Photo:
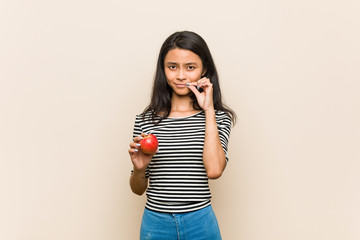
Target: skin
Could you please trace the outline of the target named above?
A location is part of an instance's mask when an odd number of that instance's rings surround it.
[[[199,111],[192,107],[190,94],[193,92],[199,105],[204,111],[206,119],[205,124],[205,139],[203,151],[203,161],[208,178],[213,179],[219,178],[222,174],[226,166],[226,161],[225,154],[221,145],[215,117],[215,111],[213,103],[213,86],[209,79],[201,76],[207,71],[203,67],[200,57],[191,51],[177,48],[169,51],[164,60],[165,74],[169,85],[173,91],[171,101],[171,111],[169,117],[183,117],[191,115]],[[144,134],[133,139],[135,140],[130,144],[129,154],[134,167],[134,172],[130,178],[130,185],[133,192],[139,195],[144,193],[148,185],[148,181],[145,177],[145,171],[151,160],[153,155],[148,155],[141,152],[139,142]],[[197,85],[205,91],[200,93],[197,89]]]

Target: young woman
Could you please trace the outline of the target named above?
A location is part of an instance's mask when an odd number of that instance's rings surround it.
[[[222,239],[216,218],[211,206],[211,195],[207,179],[218,179],[222,174],[228,161],[227,149],[231,126],[235,121],[235,113],[223,104],[217,72],[210,52],[206,43],[201,36],[193,32],[185,31],[175,33],[168,37],[161,47],[152,92],[151,102],[142,113],[136,116],[133,137],[129,151],[133,167],[130,179],[130,187],[135,194],[142,195],[146,190],[147,200],[141,224],[140,239],[168,240],[185,239],[202,240],[215,240]],[[157,153],[153,155],[147,155],[140,150],[140,141],[149,131],[158,138],[159,144]]]

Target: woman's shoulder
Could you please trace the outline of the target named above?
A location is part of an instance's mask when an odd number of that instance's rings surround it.
[[[149,112],[143,112],[136,114],[136,118],[137,117],[150,116],[152,114]]]
[[[151,112],[147,111],[149,112],[144,112],[136,114],[136,119],[141,119],[143,120],[150,119],[152,115]]]
[[[220,110],[216,110],[215,113],[216,120],[218,124],[225,125],[230,125],[231,127],[232,120],[230,114],[228,112]]]
[[[225,111],[219,110],[215,110],[215,116],[218,118],[231,118],[229,113]]]
[[[136,115],[136,121],[141,122],[152,122],[156,121],[160,119],[160,117],[155,114],[154,113],[150,111],[145,111],[147,112],[143,112]]]

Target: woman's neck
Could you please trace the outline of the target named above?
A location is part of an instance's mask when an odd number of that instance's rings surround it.
[[[201,110],[194,109],[192,102],[192,100],[190,96],[179,96],[174,94],[171,99],[171,109],[168,117],[185,117],[196,113],[200,111]],[[161,116],[165,115],[164,114],[164,111],[162,111],[158,114]]]
[[[184,117],[192,115],[200,111],[201,110],[194,109],[191,97],[189,95],[187,96],[180,96],[173,94],[171,101],[171,110],[169,116],[170,117]]]
[[[175,94],[173,94],[171,100],[171,112],[191,112],[195,110],[193,107],[192,101],[190,96],[179,96]]]

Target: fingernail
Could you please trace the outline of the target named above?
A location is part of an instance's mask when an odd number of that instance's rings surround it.
[[[188,83],[186,84],[187,88],[190,84]]]
[[[143,137],[139,137],[140,140],[144,138]]]
[[[136,146],[141,146],[141,144],[137,143]]]
[[[138,149],[134,149],[135,152],[138,152]]]

